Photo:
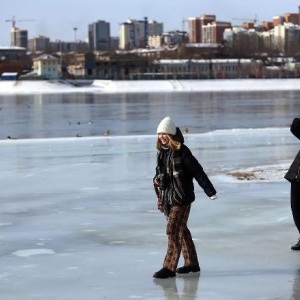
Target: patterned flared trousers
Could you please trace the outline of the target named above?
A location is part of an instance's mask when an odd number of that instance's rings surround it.
[[[177,267],[180,256],[181,250],[182,252],[185,266],[197,266],[199,265],[195,246],[190,232],[187,226],[187,223],[191,207],[191,205],[186,205],[182,206],[172,206],[169,216],[166,231],[167,236],[168,234],[168,246],[167,253],[164,260],[163,267],[175,272]]]

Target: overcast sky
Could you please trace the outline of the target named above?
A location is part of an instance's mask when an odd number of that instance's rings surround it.
[[[15,25],[21,29],[27,29],[29,38],[39,35],[43,35],[48,37],[52,40],[60,39],[67,41],[74,41],[75,36],[73,28],[77,26],[76,39],[86,40],[88,32],[88,24],[101,20],[110,21],[111,29],[111,35],[118,36],[119,23],[125,22],[128,18],[135,19],[142,19],[147,16],[149,20],[154,20],[158,22],[163,22],[165,31],[178,29],[182,30],[182,20],[191,17],[195,17],[205,14],[215,14],[218,21],[231,21],[234,25],[240,24],[243,20],[234,20],[234,18],[250,19],[254,19],[257,14],[258,21],[271,21],[273,17],[287,13],[298,13],[298,7],[300,4],[298,0],[252,0],[250,1],[224,0],[125,0],[8,0],[0,0],[0,46],[10,46],[10,31],[13,23],[5,21],[14,17],[17,21]]]

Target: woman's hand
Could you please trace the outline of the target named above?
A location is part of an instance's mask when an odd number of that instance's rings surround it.
[[[163,206],[161,201],[160,200],[159,198],[157,201],[157,206],[159,211],[162,212],[163,212]]]

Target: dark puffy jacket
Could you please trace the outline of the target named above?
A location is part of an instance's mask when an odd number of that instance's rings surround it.
[[[177,129],[174,139],[182,144],[180,150],[176,151],[176,157],[181,157],[181,161],[182,175],[180,178],[185,195],[186,196],[185,201],[189,203],[194,202],[195,198],[193,179],[195,179],[200,186],[204,191],[208,197],[210,197],[216,194],[216,190],[209,179],[207,175],[198,161],[193,155],[188,147],[184,143],[184,138],[179,128],[175,128]]]
[[[182,179],[182,185],[186,195],[187,199],[191,202],[195,200],[194,188],[193,177],[204,191],[208,197],[210,197],[216,194],[216,190],[209,179],[207,175],[198,161],[193,155],[188,147],[183,143],[180,150],[182,159],[182,167],[184,175]]]
[[[284,178],[291,182],[296,180],[296,181],[300,183],[299,173],[300,163],[300,151],[299,151],[291,165],[288,171],[285,175]],[[299,139],[300,139],[300,118],[295,118],[292,123],[290,127],[290,131],[294,134],[293,135]]]

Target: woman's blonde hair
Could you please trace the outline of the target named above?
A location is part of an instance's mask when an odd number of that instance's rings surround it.
[[[177,141],[176,142],[173,138],[174,136],[168,134],[169,141],[168,142],[166,146],[170,149],[174,151],[176,151],[180,149],[181,147],[181,143]],[[157,141],[156,146],[157,150],[161,150],[163,145],[161,141],[157,135]]]

